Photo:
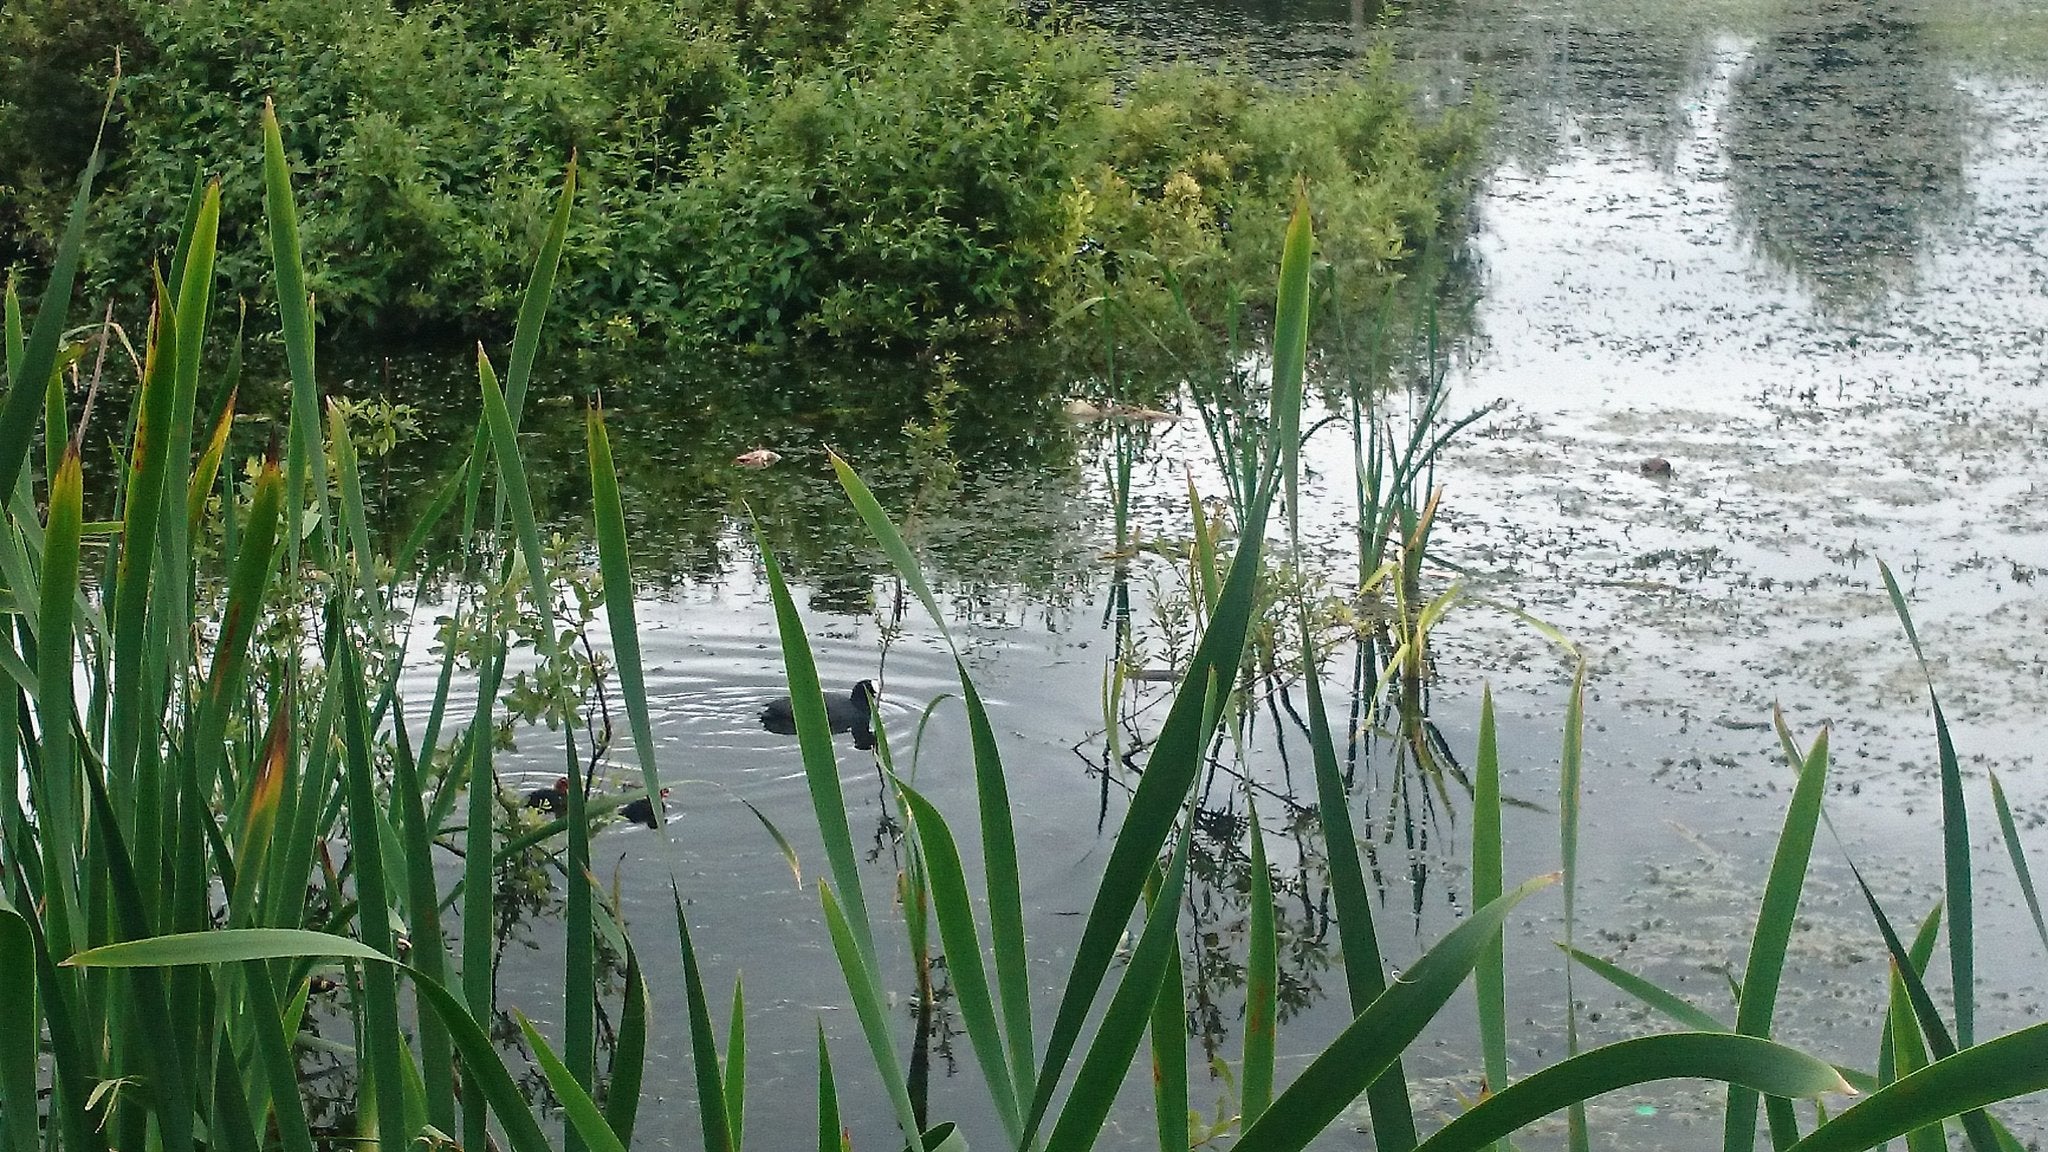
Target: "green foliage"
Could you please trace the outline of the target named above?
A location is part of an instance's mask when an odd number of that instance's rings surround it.
[[[87,265],[93,290],[127,287],[172,240],[196,156],[222,183],[221,272],[231,293],[259,299],[266,260],[251,231],[262,184],[253,109],[275,99],[291,171],[313,191],[299,209],[308,285],[323,321],[359,329],[497,332],[508,326],[552,203],[548,177],[577,153],[583,174],[567,257],[585,273],[563,289],[577,342],[923,345],[1041,332],[1061,316],[1092,341],[1091,301],[1111,293],[1140,321],[1176,316],[1217,329],[1236,299],[1265,300],[1295,176],[1316,188],[1325,257],[1379,281],[1444,232],[1464,199],[1476,135],[1468,112],[1422,124],[1381,59],[1355,80],[1309,93],[1278,93],[1242,75],[1185,68],[1141,74],[1125,97],[1112,98],[1119,65],[1104,38],[1059,19],[1034,24],[1001,0],[816,0],[791,6],[612,0],[592,5],[454,0],[398,5],[330,0],[24,0],[0,21],[0,261],[46,264],[119,46],[125,71]]]

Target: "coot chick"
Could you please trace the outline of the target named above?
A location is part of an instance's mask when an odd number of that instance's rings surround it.
[[[830,731],[834,733],[855,733],[857,744],[871,736],[871,711],[877,690],[872,680],[862,680],[855,684],[846,698],[826,698],[826,702]],[[770,701],[762,710],[760,717],[763,729],[783,735],[793,735],[797,732],[791,699],[785,696]]]
[[[559,777],[552,787],[534,790],[526,794],[525,807],[537,809],[551,815],[558,814],[566,810],[569,787],[569,780],[565,777]]]
[[[629,821],[650,828],[658,827],[651,803],[645,795],[626,804],[619,809],[621,815]],[[665,801],[669,794],[669,789],[663,788],[660,792],[661,799]]]

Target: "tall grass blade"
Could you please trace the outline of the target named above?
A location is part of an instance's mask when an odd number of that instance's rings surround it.
[[[696,955],[678,890],[671,889],[682,957],[692,1061],[705,1152],[733,1152],[732,1132],[726,1112],[716,1039]]]
[[[265,212],[269,230],[279,316],[291,379],[287,461],[287,545],[295,561],[300,549],[305,492],[311,487],[323,543],[322,556],[332,555],[333,527],[329,504],[325,454],[321,447],[317,377],[315,372],[312,303],[306,289],[296,210],[290,180],[290,172],[273,103],[267,98],[263,112]]]
[[[958,848],[944,817],[919,793],[899,780],[898,787],[929,876],[933,907],[949,977],[960,1015],[1008,1140],[1013,1147],[1021,1134],[1021,1115],[996,1016],[994,1002],[983,964],[980,941]]]
[[[140,392],[136,399],[133,440],[128,462],[122,537],[113,596],[113,670],[110,768],[117,782],[132,780],[143,734],[154,736],[158,726],[153,719],[146,725],[141,714],[145,648],[144,643],[152,579],[155,572],[158,524],[169,469],[168,444],[180,348],[178,312],[161,280],[156,283],[155,323],[145,353],[146,368]],[[145,854],[154,855],[148,841],[138,845]],[[127,830],[132,838],[138,829],[131,824]]]
[[[586,441],[591,473],[593,510],[605,607],[617,674],[647,795],[659,798],[661,790],[636,621],[628,540],[619,485],[601,409],[593,404],[586,413]],[[659,828],[666,823],[663,804],[649,805]]]
[[[1533,1073],[1481,1102],[1423,1143],[1419,1152],[1474,1152],[1543,1117],[1611,1091],[1667,1079],[1702,1079],[1723,1081],[1777,1097],[1816,1097],[1830,1093],[1850,1093],[1854,1091],[1829,1064],[1767,1039],[1722,1033],[1677,1032],[1626,1040],[1589,1051]]]
[[[1189,1109],[1188,1033],[1183,969],[1178,948],[1169,952],[1153,1011],[1150,1031],[1153,1069],[1155,1116],[1160,1150],[1189,1149],[1192,1139]],[[1156,903],[1159,887],[1156,878],[1147,895]]]
[[[605,1092],[605,1121],[623,1145],[632,1146],[644,1072],[649,1018],[647,985],[636,953],[628,939],[623,1008],[611,1062],[612,1071]]]
[[[1273,1088],[1278,1002],[1278,966],[1273,894],[1263,835],[1255,805],[1247,795],[1247,818],[1250,835],[1250,890],[1247,931],[1248,943],[1243,1069],[1240,1085],[1242,1124],[1250,1127],[1270,1102]]]
[[[1946,908],[1948,920],[1947,938],[1955,1016],[1955,1036],[1959,1048],[1971,1047],[1974,1037],[1974,908],[1968,821],[1958,759],[1927,661],[1901,589],[1888,565],[1880,560],[1879,569],[1893,606],[1902,623],[1926,682],[1935,725],[1941,786]]]
[[[18,356],[9,350],[9,385],[4,403],[0,405],[0,493],[12,493],[28,457],[34,434],[37,410],[44,400],[45,386],[54,373],[82,248],[84,227],[91,200],[91,189],[103,159],[96,142],[69,210],[33,324]]]
[[[39,1152],[37,1082],[41,1020],[35,970],[34,940],[26,920],[0,895],[0,969],[12,974],[13,989],[0,1000],[0,1119],[4,1119],[8,1152]]]
[[[525,1016],[515,1012],[520,1029],[540,1065],[550,1089],[561,1103],[570,1123],[586,1144],[596,1152],[625,1152],[626,1146],[610,1128],[597,1104]]]
[[[1279,1096],[1271,1107],[1234,1147],[1239,1152],[1299,1152],[1324,1129],[1421,1034],[1471,972],[1486,942],[1499,932],[1512,909],[1531,894],[1558,879],[1555,875],[1534,878],[1475,912],[1433,946],[1361,1014]]]
[[[885,1002],[875,968],[868,963],[853,929],[829,883],[819,883],[821,903],[835,951],[869,1047],[873,1062],[896,1114],[897,1121],[910,1147],[920,1147],[920,1133],[905,1074],[894,1050]]]
[[[394,954],[385,867],[385,828],[377,799],[363,682],[353,643],[344,627],[335,627],[330,663],[341,678],[343,739],[347,797],[348,836],[355,881],[357,931],[365,946],[384,957]],[[384,965],[367,965],[361,974],[364,997],[361,1022],[368,1059],[368,1085],[378,1107],[378,1137],[385,1148],[403,1148],[412,1137],[404,1122],[400,1065],[401,1037],[394,972]]]
[[[843,1136],[838,1104],[837,1091],[829,1050],[821,1021],[817,1028],[818,1078],[817,1094],[818,1126],[817,1152],[843,1152],[846,1142]]]
[[[1000,752],[987,712],[913,552],[861,477],[837,453],[828,453],[838,480],[868,530],[934,622],[952,653],[968,716],[974,766],[994,969],[1009,1051],[1009,1092],[1020,1101],[1029,1091],[1035,1052],[1020,884],[1010,800]]]
[[[1729,1032],[1734,1030],[1715,1017],[1651,981],[1621,968],[1612,962],[1579,949],[1561,944],[1573,961],[1689,1030],[1705,1032]]]
[[[595,1015],[595,963],[588,818],[582,764],[564,728],[564,776],[569,780],[566,817],[568,823],[567,906],[565,977],[564,1062],[587,1091],[594,1081]],[[494,457],[510,511],[543,641],[542,654],[554,656],[557,645],[552,613],[552,591],[515,428],[487,356],[479,349],[479,377],[485,420],[490,430]],[[570,1152],[578,1150],[576,1140],[569,1140]]]
[[[2043,914],[2020,838],[2004,791],[1996,772],[1989,774],[1992,797],[2002,837],[2028,909],[2044,949],[2048,951],[2048,922],[2044,922]]]
[[[2040,1023],[1951,1054],[1887,1086],[1828,1121],[1795,1146],[1795,1152],[1859,1152],[1952,1116],[1984,1115],[1981,1110],[1988,1105],[2048,1090],[2048,1023]],[[2000,1147],[1994,1136],[1989,1147]]]
[[[1306,674],[1311,749],[1317,784],[1318,815],[1323,827],[1350,1008],[1354,1016],[1365,1011],[1386,989],[1385,970],[1349,808],[1344,779],[1329,726],[1318,674]],[[1412,1147],[1417,1137],[1402,1066],[1398,1056],[1386,1073],[1367,1087],[1367,1099],[1374,1132],[1391,1143]],[[1304,643],[1304,669],[1318,669],[1312,648]]]
[[[1290,542],[1299,542],[1299,497],[1300,401],[1304,388],[1310,302],[1309,275],[1314,245],[1306,184],[1297,185],[1296,201],[1284,240],[1276,302],[1272,368],[1272,433],[1278,453],[1277,465],[1284,480]],[[1396,1148],[1386,1152],[1405,1152]]]
[[[1498,898],[1503,890],[1503,854],[1498,747],[1493,702],[1489,685],[1483,689],[1475,765],[1472,837],[1472,901],[1482,907]],[[1508,1085],[1504,943],[1498,938],[1483,949],[1475,966],[1474,981],[1486,1092],[1498,1093]]]
[[[1560,763],[1560,842],[1563,891],[1565,942],[1568,949],[1575,948],[1575,911],[1583,736],[1583,707],[1587,662],[1582,656],[1577,662],[1566,714],[1564,741]],[[1578,1023],[1572,964],[1565,964],[1566,997],[1567,1055],[1579,1055]],[[1589,1139],[1583,1105],[1574,1101],[1568,1109],[1568,1146],[1571,1152],[1588,1152]]]
[[[1086,922],[1048,1042],[1026,1123],[1026,1144],[1036,1132],[1142,891],[1147,870],[1155,859],[1202,764],[1202,752],[1217,719],[1203,695],[1185,689],[1176,694],[1118,834]],[[1241,522],[1240,542],[1218,606],[1189,663],[1183,684],[1234,683],[1252,618],[1262,564],[1263,539],[1273,492],[1268,482]]]
[[[741,977],[736,973],[735,978],[723,1071],[724,1091],[726,1111],[731,1130],[731,1143],[736,1150],[743,1146],[746,1065],[746,1041],[743,987]]]
[[[1828,765],[1828,732],[1824,728],[1812,743],[1788,807],[1753,934],[1742,984],[1735,1031],[1744,1036],[1769,1037],[1792,927],[1796,917],[1820,814]],[[1728,1152],[1750,1152],[1754,1145],[1758,1097],[1751,1089],[1731,1083],[1724,1115],[1724,1149]]]
[[[1889,974],[1887,982],[1889,991],[1888,1036],[1892,1068],[1885,1078],[1886,1084],[1918,1071],[1929,1063],[1926,1048],[1913,1016],[1904,980],[1896,972]],[[1938,1123],[1906,1133],[1907,1152],[1945,1152],[1947,1144],[1942,1126]]]
[[[1085,1152],[1094,1146],[1147,1029],[1168,964],[1167,956],[1179,949],[1178,922],[1192,833],[1192,821],[1184,822],[1178,842],[1122,978],[1105,1011],[1096,1035],[1084,1057],[1073,1087],[1046,1142],[1046,1152]]]

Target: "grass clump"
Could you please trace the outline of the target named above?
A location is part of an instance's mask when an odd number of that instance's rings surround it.
[[[0,19],[0,264],[47,262],[118,50],[125,70],[85,260],[90,290],[125,287],[174,236],[197,156],[223,186],[226,290],[250,298],[263,292],[261,251],[246,231],[260,197],[250,107],[276,99],[292,169],[319,191],[303,210],[309,281],[325,323],[378,332],[503,333],[518,302],[525,256],[547,225],[550,173],[577,153],[584,176],[566,250],[590,275],[563,291],[577,342],[920,347],[1080,328],[1098,296],[1115,293],[1141,322],[1180,314],[1176,298],[1202,326],[1220,328],[1234,299],[1268,300],[1280,220],[1298,172],[1315,185],[1327,252],[1386,277],[1453,225],[1471,172],[1473,117],[1455,113],[1426,124],[1380,60],[1355,79],[1311,93],[1281,93],[1240,74],[1184,68],[1144,73],[1119,97],[1113,46],[1061,15],[1035,21],[999,0],[816,0],[791,6],[611,0],[592,5],[443,0],[404,5],[333,0],[170,0],[25,0]]]

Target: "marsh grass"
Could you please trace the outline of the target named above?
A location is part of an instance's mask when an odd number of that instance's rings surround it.
[[[562,719],[577,703],[554,592],[562,561],[540,538],[517,434],[576,176],[571,169],[530,279],[504,377],[479,350],[481,417],[469,456],[437,506],[489,560],[465,616],[482,689],[468,726],[443,747],[456,649],[450,645],[416,741],[417,701],[401,701],[390,612],[411,559],[374,554],[348,422],[322,416],[292,190],[275,117],[264,117],[266,215],[292,382],[285,436],[240,487],[212,445],[191,460],[219,200],[199,187],[172,277],[159,281],[116,522],[88,535],[66,392],[56,387],[90,168],[32,326],[11,290],[6,299],[7,400],[0,407],[0,563],[11,621],[0,655],[16,721],[0,726],[0,954],[11,988],[0,1004],[0,1130],[12,1152],[148,1148],[315,1149],[295,1053],[318,962],[338,961],[355,1070],[353,1141],[618,1152],[638,1138],[648,1016],[677,973],[646,973],[588,866],[593,799],[575,725],[557,727],[568,791],[565,818],[518,837],[497,822],[492,732],[514,643],[536,649],[526,684]],[[1095,1144],[1143,1047],[1151,1050],[1162,1148],[1190,1140],[1180,921],[1194,830],[1191,802],[1209,750],[1243,707],[1245,658],[1263,622],[1269,535],[1300,547],[1294,519],[1314,240],[1305,196],[1286,223],[1267,407],[1239,439],[1237,537],[1229,546],[1194,514],[1200,631],[1119,823],[1050,1020],[1033,1018],[1030,975],[1060,944],[1028,939],[1008,781],[997,728],[958,655],[959,695],[971,738],[978,854],[962,853],[962,815],[942,812],[895,772],[884,731],[876,749],[910,838],[898,916],[865,894],[809,637],[771,548],[762,548],[824,860],[819,908],[887,1113],[910,1147],[1085,1149]],[[1989,1105],[2048,1087],[2048,1023],[1973,1045],[1968,982],[1946,1018],[1921,981],[1935,923],[1908,949],[1863,889],[1895,963],[1887,1046],[1878,1074],[1847,1073],[1771,1040],[1774,998],[1821,808],[1829,744],[1783,736],[1799,777],[1759,913],[1733,1025],[1583,952],[1576,961],[1674,1017],[1683,1029],[1591,1049],[1514,1079],[1506,1066],[1502,926],[1520,903],[1561,886],[1572,940],[1581,692],[1565,720],[1561,874],[1510,884],[1500,871],[1498,755],[1490,707],[1482,708],[1473,863],[1482,901],[1393,980],[1381,955],[1309,627],[1300,627],[1324,850],[1331,861],[1352,1021],[1300,1073],[1280,1083],[1271,891],[1253,883],[1254,957],[1239,1113],[1199,1132],[1257,1152],[1303,1149],[1363,1096],[1381,1149],[1477,1149],[1603,1091],[1686,1077],[1728,1084],[1727,1152],[1753,1148],[1759,1098],[1776,1148],[1855,1149],[1959,1119],[1976,1152],[2004,1146]],[[558,853],[566,900],[562,1025],[552,1033],[517,1015],[520,1034],[565,1118],[558,1142],[542,1126],[487,1027],[496,1016],[489,900],[495,867],[531,844]],[[944,956],[995,1128],[968,1133],[939,1118],[887,1010],[888,990],[911,983],[884,965],[880,934],[900,923],[920,967]],[[647,795],[661,785],[635,639],[627,537],[601,413],[585,424],[614,660]],[[748,1075],[740,985],[722,1045],[678,889],[674,903],[703,1143],[741,1147]],[[1424,1139],[1402,1060],[1476,970],[1487,1094]],[[850,464],[832,458],[847,498],[947,647],[955,641],[909,541]],[[1946,936],[1952,971],[1970,971],[1969,844],[1950,836]],[[610,1067],[596,1066],[598,966],[607,951],[623,956],[626,995]],[[819,1152],[839,1147],[847,1114],[820,1032]],[[1963,828],[1961,776],[1937,700],[1946,828]],[[193,549],[190,525],[218,478],[221,550]],[[1792,1107],[1848,1092],[1847,1075],[1875,1090],[1842,1110]],[[1419,553],[1428,504],[1390,518]],[[464,877],[446,891],[432,861],[460,845]],[[55,467],[39,483],[29,466],[39,420]],[[83,580],[89,548],[108,548],[103,580]],[[2025,856],[1994,793],[2023,882]]]

